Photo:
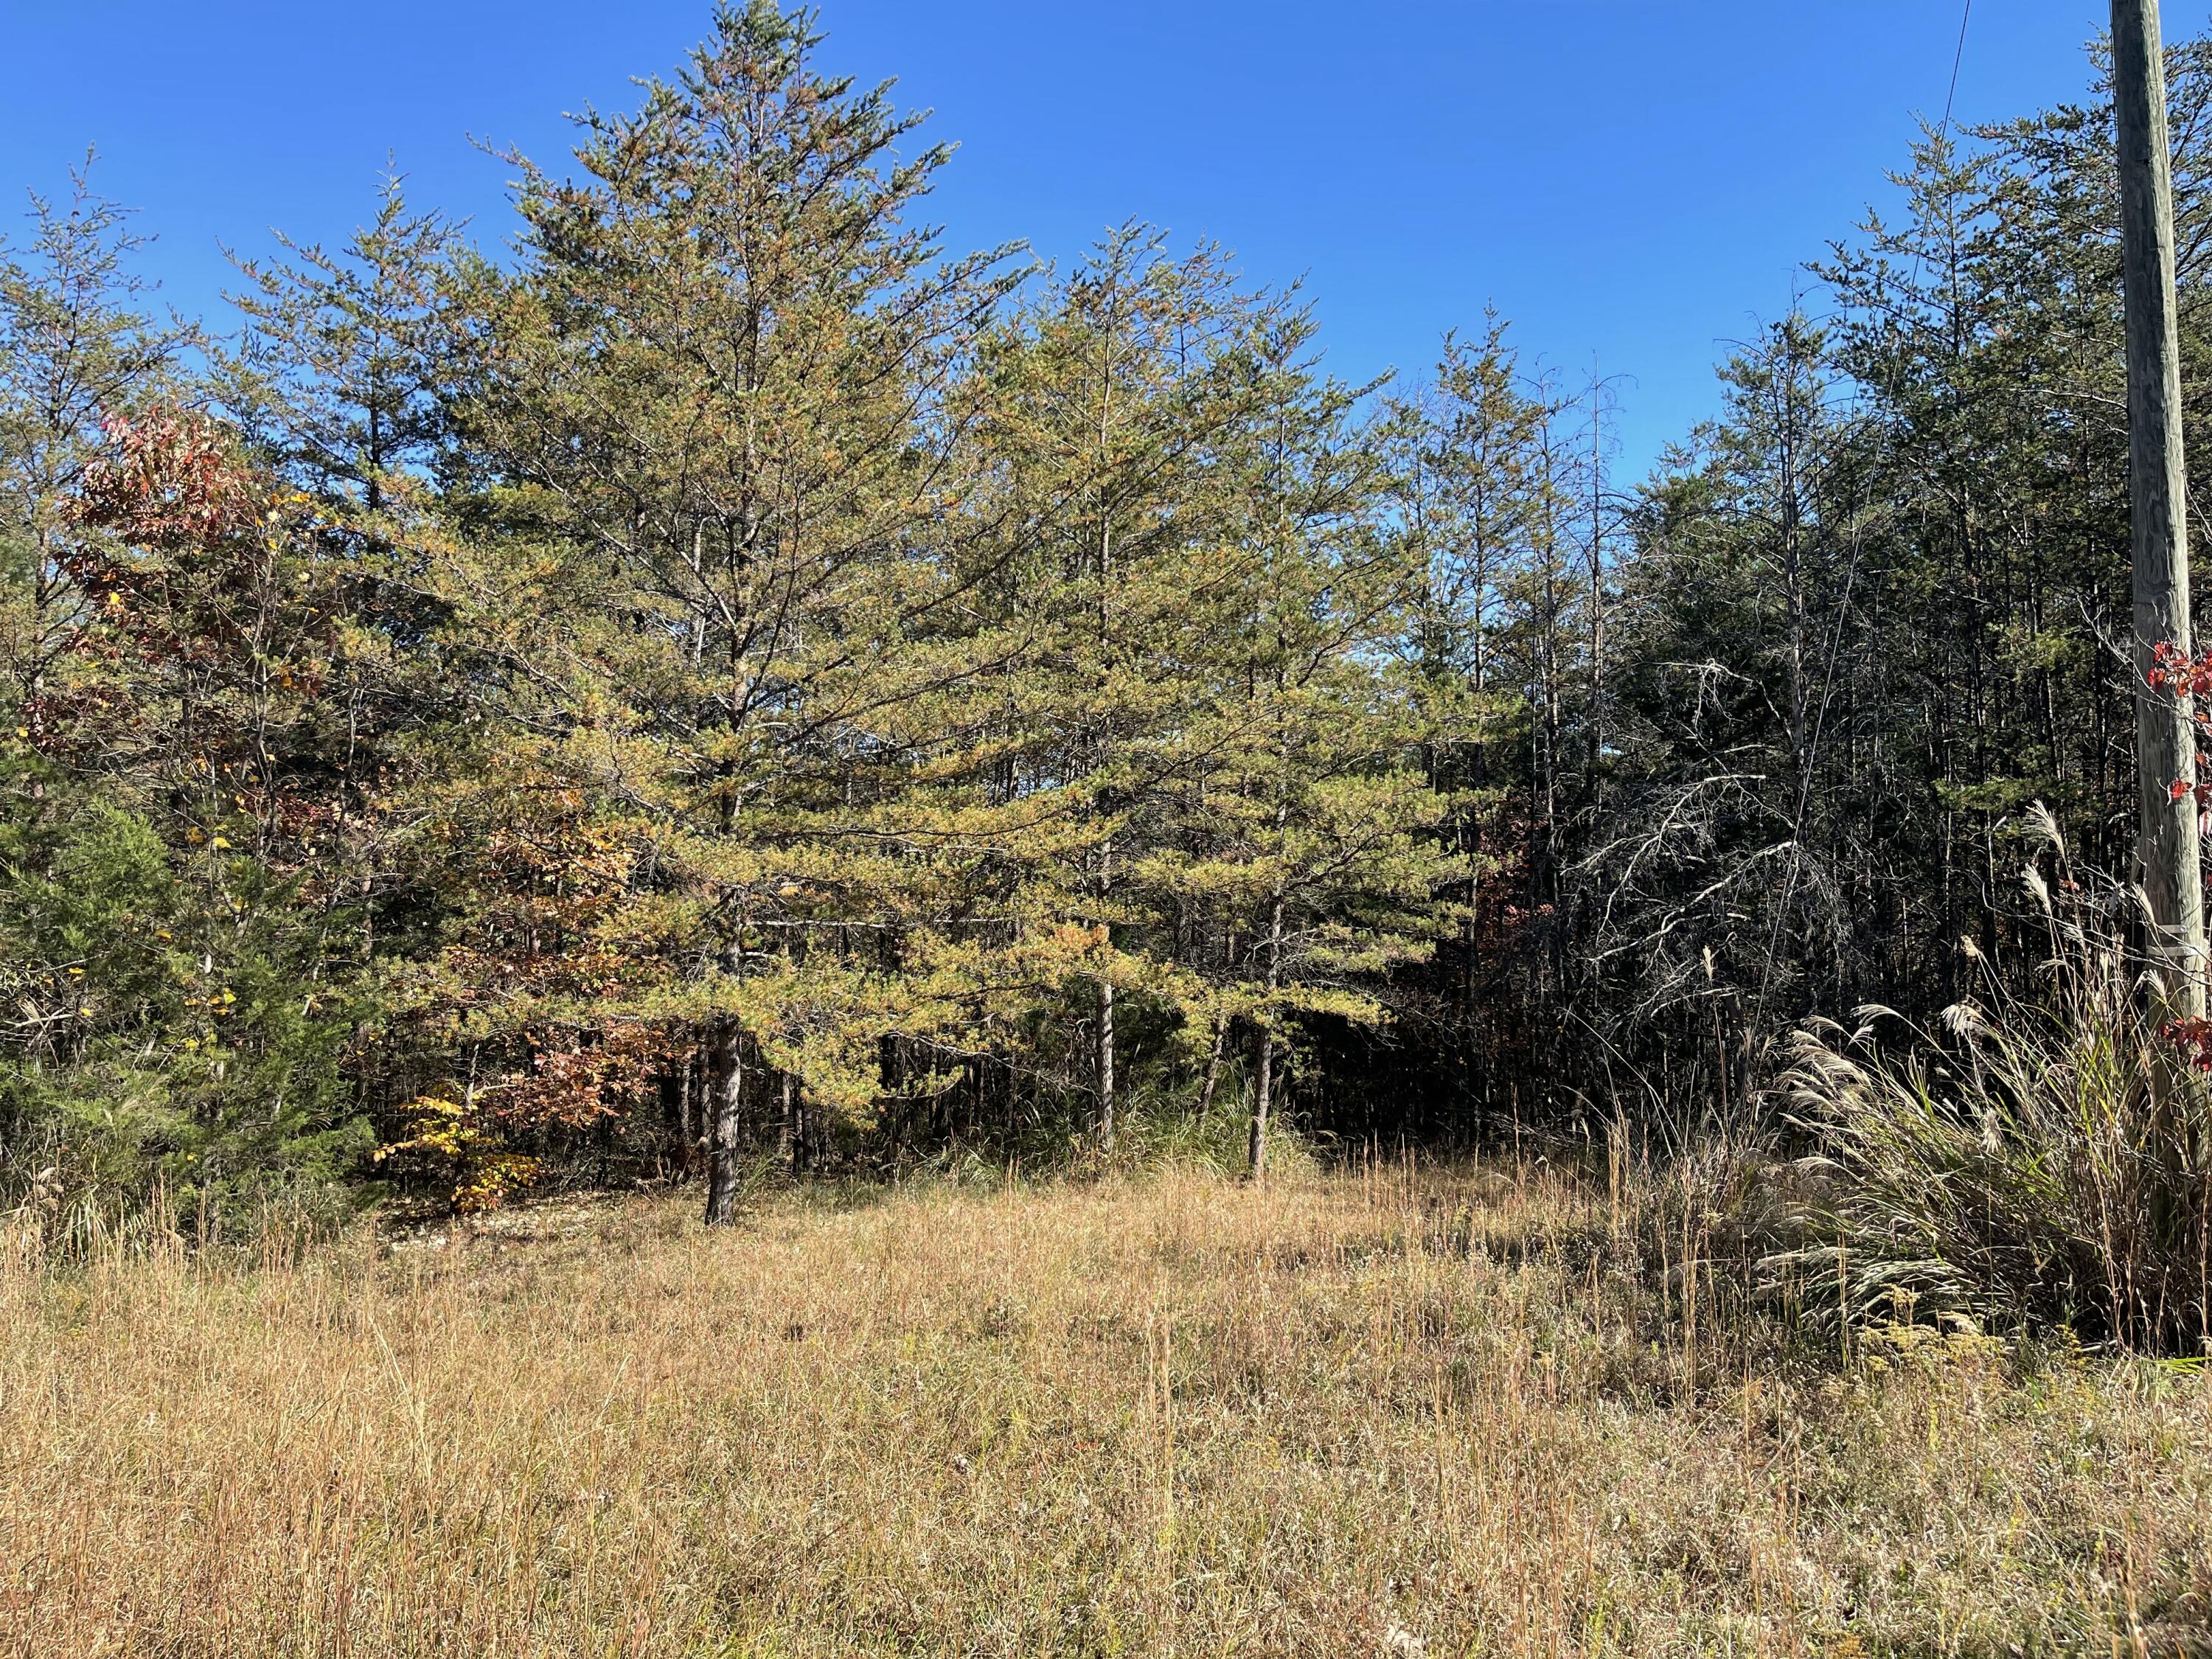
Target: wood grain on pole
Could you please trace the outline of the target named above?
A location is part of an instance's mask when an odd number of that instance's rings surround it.
[[[2188,707],[2178,698],[2151,689],[2147,679],[2160,641],[2190,650],[2190,594],[2167,113],[2157,0],[2112,0],[2115,96],[2124,250],[2130,489],[2140,875],[2148,902],[2156,951],[2166,965],[2166,1006],[2172,1012],[2203,1013],[2204,941],[2197,807],[2188,794],[2176,799],[2172,785],[2196,780],[2195,748]]]

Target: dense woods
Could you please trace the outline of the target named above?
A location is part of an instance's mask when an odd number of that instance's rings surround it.
[[[586,118],[570,161],[514,157],[513,240],[495,253],[390,183],[354,240],[240,264],[231,318],[162,321],[128,218],[88,174],[36,210],[0,276],[0,1186],[88,1214],[155,1190],[210,1227],[390,1185],[480,1208],[533,1185],[693,1179],[720,1219],[763,1175],[981,1160],[1126,1159],[1176,1145],[1258,1170],[1285,1139],[1447,1145],[1521,1130],[1670,1145],[1772,1115],[1804,1022],[1880,1002],[1923,1024],[1975,989],[2032,993],[2047,921],[2026,890],[2127,880],[2133,816],[2121,277],[2108,98],[1920,141],[1882,212],[1813,256],[1803,298],[1721,365],[1717,414],[1640,481],[1610,466],[1608,390],[1549,371],[1498,317],[1470,318],[1428,368],[1368,386],[1332,378],[1304,296],[1247,282],[1225,252],[1128,223],[1066,267],[949,247],[927,219],[943,152],[890,95],[823,73],[814,18],[755,0],[626,114]],[[2212,42],[2170,53],[2190,453],[2203,475],[2211,418]]]

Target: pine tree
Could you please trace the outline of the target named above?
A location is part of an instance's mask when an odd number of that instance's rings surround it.
[[[1312,323],[1304,311],[1279,302],[1253,317],[1238,355],[1247,380],[1246,418],[1222,455],[1244,510],[1227,590],[1234,595],[1233,623],[1215,648],[1207,726],[1197,747],[1207,757],[1188,821],[1151,862],[1150,878],[1173,890],[1221,941],[1222,1011],[1243,1018],[1254,1030],[1254,1080],[1247,1162],[1255,1176],[1263,1175],[1286,1039],[1299,1018],[1378,1023],[1386,1013],[1373,988],[1392,969],[1424,959],[1460,926],[1469,862],[1442,835],[1455,803],[1431,785],[1424,757],[1465,731],[1383,658],[1428,574],[1401,539],[1380,533],[1380,469],[1367,435],[1352,423],[1362,392],[1321,377],[1311,358]]]
[[[1251,307],[1212,249],[1171,259],[1157,232],[1132,224],[1109,235],[1084,264],[986,344],[975,388],[976,506],[991,527],[974,556],[988,562],[988,591],[1028,717],[1008,757],[1007,798],[1023,815],[1063,826],[1025,861],[1030,878],[1065,923],[1097,929],[1099,958],[1086,1009],[1071,1017],[1085,1036],[1097,1140],[1111,1152],[1126,1042],[1116,1024],[1127,994],[1179,1011],[1182,999],[1172,973],[1174,921],[1144,889],[1139,868],[1193,766],[1193,734],[1225,621],[1220,611],[1233,512],[1216,465],[1224,435],[1234,432],[1244,392],[1224,376]]]
[[[102,451],[102,422],[178,388],[181,356],[195,336],[189,325],[159,322],[148,310],[153,284],[135,269],[147,241],[129,230],[129,212],[91,190],[88,161],[73,175],[66,204],[33,194],[31,205],[35,233],[27,250],[0,258],[0,673],[13,700],[46,695],[84,620],[83,596],[70,577],[71,555],[86,532],[70,509],[88,464]]]
[[[459,228],[438,213],[410,210],[400,176],[388,173],[381,182],[374,218],[337,252],[281,240],[287,259],[234,259],[247,286],[230,297],[246,325],[234,348],[222,356],[220,383],[226,411],[240,428],[321,499],[353,501],[371,515],[385,511],[388,494],[437,457],[446,434],[441,286],[460,249]]]
[[[709,1218],[731,1218],[748,1071],[760,1062],[795,1073],[826,1100],[856,1107],[890,1082],[902,1024],[928,1018],[891,989],[933,908],[929,858],[886,817],[923,762],[895,729],[904,643],[943,599],[932,548],[945,515],[951,431],[941,413],[964,345],[1012,279],[998,254],[943,259],[933,233],[908,223],[945,152],[896,159],[917,120],[814,68],[812,15],[758,3],[717,12],[714,33],[678,81],[653,82],[634,116],[584,118],[578,182],[558,180],[520,158],[523,263],[512,278],[483,264],[471,277],[471,365],[459,418],[489,525],[564,563],[572,602],[555,618],[547,709],[514,761],[524,789],[581,795],[629,850],[632,890],[605,924],[625,962],[623,993],[550,1019],[568,1049],[610,1022],[653,1021],[704,1035],[713,1117]]]

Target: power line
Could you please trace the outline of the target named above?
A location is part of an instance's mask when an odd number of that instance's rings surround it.
[[[1942,125],[1942,131],[1948,136],[1951,125],[1953,108],[1971,12],[1972,0],[1966,0],[1949,83]]]
[[[1798,798],[1791,823],[1791,856],[1782,905],[1776,907],[1769,944],[1761,970],[1759,993],[1753,1019],[1761,1018],[1771,983],[1780,933],[1799,873],[1803,825],[1808,803],[1812,765],[1817,759],[1833,693],[1835,662],[1860,566],[1862,545],[1860,516],[1871,495],[1871,477],[1863,480],[1861,501],[1851,515],[1850,557],[1842,604],[1832,623],[1820,700],[1805,769],[1801,775]],[[1965,0],[1939,139],[1948,140],[1973,0]],[[1917,288],[1924,258],[1924,247],[1915,251],[1912,284]],[[1895,363],[1890,393],[1894,398],[1903,373],[1902,362]]]

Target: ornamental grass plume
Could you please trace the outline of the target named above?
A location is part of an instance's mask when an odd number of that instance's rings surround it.
[[[1880,1007],[1861,1008],[1856,1030],[1820,1021],[1801,1031],[1787,1085],[1798,1121],[1819,1146],[1800,1166],[1810,1178],[1801,1247],[1769,1260],[1808,1285],[1827,1284],[1846,1317],[1859,1322],[1935,1319],[1998,1328],[2069,1331],[2086,1340],[2144,1352],[2201,1352],[2212,1346],[2206,1270],[2212,1248],[2212,1121],[2203,1077],[2149,1012],[2142,958],[2127,937],[2139,894],[2074,873],[2056,821],[2039,804],[2029,819],[2056,882],[2032,866],[2024,879],[2033,906],[2014,938],[2036,956],[2025,991],[1970,940],[1963,942],[1978,981],[1977,992],[1945,1010],[1932,1032]]]

